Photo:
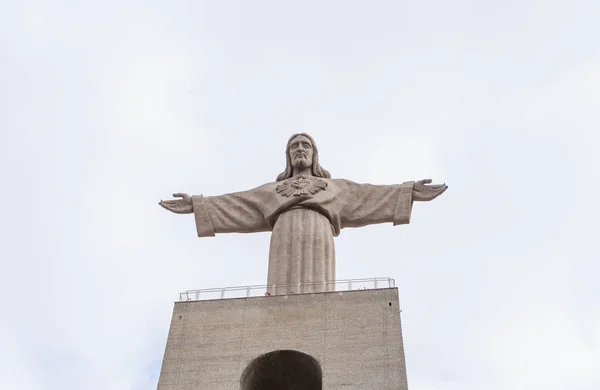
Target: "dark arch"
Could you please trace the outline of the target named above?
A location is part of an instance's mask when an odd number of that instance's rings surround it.
[[[321,367],[318,361],[310,355],[294,350],[276,350],[259,356],[251,361],[244,370],[241,376],[240,381],[241,390],[269,390],[273,389],[300,390],[322,390],[322,372]]]

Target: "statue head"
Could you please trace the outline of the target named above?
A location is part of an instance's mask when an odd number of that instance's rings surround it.
[[[278,175],[276,181],[279,181],[287,179],[293,176],[294,168],[298,168],[300,169],[310,167],[312,175],[316,177],[331,178],[331,174],[319,165],[318,152],[317,146],[314,140],[309,134],[303,133],[299,133],[291,136],[286,147],[286,167],[284,171]]]
[[[286,389],[303,390],[322,390],[322,370],[318,361],[311,356],[302,352],[291,350],[277,350],[262,355],[252,360],[244,370],[240,379],[240,390],[247,390]]]

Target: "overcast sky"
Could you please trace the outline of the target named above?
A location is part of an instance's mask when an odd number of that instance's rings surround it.
[[[269,233],[197,239],[192,216],[170,214],[156,204],[176,192],[213,195],[248,189],[270,181],[283,169],[285,142],[293,132],[308,132],[316,138],[322,165],[336,177],[384,185],[429,177],[450,187],[435,202],[415,204],[411,224],[395,227],[389,224],[344,230],[336,240],[338,279],[384,276],[395,277],[400,294],[409,384],[411,390],[598,390],[600,386],[600,257],[598,253],[600,110],[600,2],[595,0],[250,1],[0,1],[0,201],[4,207],[0,224],[0,388],[10,390],[143,390],[156,388],[174,300],[182,290],[266,283]]]

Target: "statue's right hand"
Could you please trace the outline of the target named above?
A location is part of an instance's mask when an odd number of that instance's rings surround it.
[[[181,214],[188,214],[193,213],[193,205],[191,196],[187,194],[183,193],[174,193],[173,197],[183,198],[181,199],[169,200],[163,201],[162,199],[159,203],[159,205],[168,210],[174,213]]]

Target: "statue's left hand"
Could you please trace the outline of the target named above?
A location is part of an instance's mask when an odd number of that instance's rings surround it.
[[[432,179],[424,179],[417,181],[414,185],[413,190],[412,197],[414,201],[430,201],[434,199],[443,193],[448,187],[448,186],[444,184],[434,185],[426,185],[432,183]]]
[[[187,194],[183,193],[177,193],[172,195],[175,197],[183,198],[181,199],[163,201],[159,202],[159,205],[168,210],[174,213],[181,214],[188,214],[193,213],[193,205],[191,196]]]

